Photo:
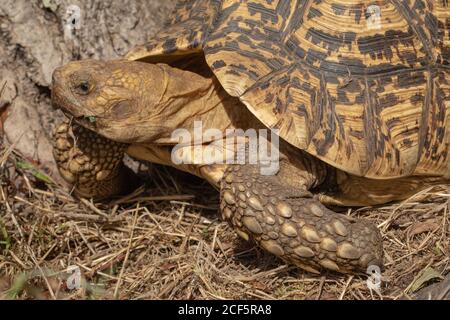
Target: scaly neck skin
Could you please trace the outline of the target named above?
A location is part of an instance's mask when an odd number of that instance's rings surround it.
[[[224,133],[228,129],[238,128],[245,130],[251,127],[257,129],[262,126],[238,99],[227,94],[215,77],[207,78],[191,72],[177,69],[166,65],[158,65],[164,70],[165,80],[165,88],[157,117],[152,117],[152,123],[163,124],[164,130],[153,140],[147,142],[158,144],[175,144],[179,142],[178,139],[172,139],[172,132],[177,129],[186,129],[194,138],[194,121],[201,121],[202,125],[202,131],[210,129],[218,129]],[[150,121],[149,126],[153,125]]]
[[[215,77],[207,78],[191,72],[177,69],[161,64],[163,73],[158,76],[161,81],[150,94],[160,95],[159,101],[153,109],[142,107],[143,112],[149,111],[149,115],[144,115],[145,123],[144,128],[158,129],[157,134],[142,143],[132,143],[126,153],[135,158],[162,164],[172,164],[172,145],[179,144],[179,137],[172,138],[172,133],[178,129],[184,129],[189,132],[191,139],[197,138],[194,129],[194,121],[202,121],[202,133],[209,129],[219,129],[224,137],[227,129],[257,129],[267,129],[238,99],[227,94]],[[308,189],[322,183],[326,170],[311,157],[304,156],[295,148],[280,140],[280,149],[281,157],[289,160],[282,163],[280,174],[285,183],[295,188]],[[219,187],[226,165],[220,164],[202,164],[185,161],[175,167],[205,178],[214,185]],[[234,149],[235,140],[230,140],[231,146],[225,142],[222,152],[217,153],[217,160],[223,160],[222,155]],[[192,160],[194,150],[188,142],[182,149],[186,159]],[[204,146],[211,142],[203,140]],[[155,95],[151,98],[155,101]],[[200,152],[206,152],[203,148]]]

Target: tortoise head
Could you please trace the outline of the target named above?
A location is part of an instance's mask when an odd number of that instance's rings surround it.
[[[52,87],[52,100],[54,107],[61,109],[67,116],[72,117],[79,124],[111,140],[127,143],[133,142],[148,141],[162,133],[165,129],[161,117],[164,106],[161,102],[165,89],[166,74],[161,66],[147,63],[123,60],[102,61],[94,60],[83,60],[69,63],[56,69],[53,74]]]

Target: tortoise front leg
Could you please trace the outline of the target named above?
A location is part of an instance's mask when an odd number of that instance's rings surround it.
[[[109,140],[81,126],[65,122],[56,128],[54,135],[54,146],[53,153],[61,176],[69,183],[74,186],[74,191],[77,196],[87,198],[102,199],[117,195],[124,194],[131,191],[136,185],[137,179],[132,171],[123,164],[123,158],[127,145]]]
[[[382,265],[382,242],[380,234],[376,227],[367,221],[354,219],[334,212],[325,207],[308,191],[287,186],[282,180],[283,175],[269,176],[260,175],[259,167],[255,165],[234,165],[227,168],[221,184],[221,207],[223,219],[228,220],[242,238],[247,239],[254,239],[258,245],[286,261],[309,271],[317,273],[323,268],[345,273],[349,273],[361,271],[365,272],[369,265]]]

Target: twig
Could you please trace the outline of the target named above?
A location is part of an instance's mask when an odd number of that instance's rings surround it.
[[[118,292],[121,284],[124,271],[128,260],[132,245],[133,241],[132,241],[136,224],[138,218],[138,214],[136,212],[134,219],[132,227],[130,234],[130,239],[126,253],[119,276],[114,292],[114,296],[117,300],[118,296]]]

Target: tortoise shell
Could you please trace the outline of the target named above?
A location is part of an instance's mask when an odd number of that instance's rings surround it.
[[[448,0],[294,0],[212,1],[199,0],[180,2],[166,27],[145,45],[136,48],[127,55],[128,59],[155,62],[173,61],[191,55],[204,55],[207,63],[229,95],[238,97],[258,119],[271,129],[278,129],[280,137],[341,170],[360,176],[382,179],[413,175],[450,176],[450,162],[447,158],[450,139],[450,7]]]

